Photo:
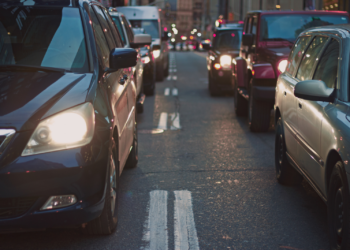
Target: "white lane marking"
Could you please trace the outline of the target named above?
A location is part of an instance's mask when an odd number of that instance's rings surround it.
[[[158,129],[168,130],[167,129],[167,122],[168,114],[166,112],[162,112],[160,116],[159,122],[158,125]]]
[[[170,92],[170,88],[165,88],[164,94],[165,96],[169,96]]]
[[[167,78],[168,82],[169,81],[171,80],[171,76],[169,75]]]
[[[175,68],[174,67],[173,72],[177,72],[177,69]]]
[[[177,130],[181,129],[180,122],[180,114],[177,112],[175,113],[170,114],[171,118],[171,122],[172,122],[170,129],[173,130]]]
[[[177,72],[177,69],[175,68],[173,69],[169,69],[169,71],[170,73]]]
[[[177,80],[177,76],[173,76],[172,78],[173,80]]]
[[[177,88],[173,88],[172,90],[172,94],[173,96],[177,96],[178,94],[178,89]]]
[[[192,204],[191,192],[185,190],[180,191],[174,191],[175,195],[174,222],[174,240],[175,250],[199,250],[199,246],[195,224],[194,219]]]
[[[144,232],[143,241],[145,242],[145,246],[140,249],[147,250],[167,250],[168,248],[167,212],[167,206],[168,192],[163,190],[155,190],[150,192],[150,198],[149,215],[147,220],[145,224],[146,224]]]

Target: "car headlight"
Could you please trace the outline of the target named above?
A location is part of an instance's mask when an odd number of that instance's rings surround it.
[[[220,63],[223,69],[230,69],[231,67],[231,65],[232,57],[227,55],[224,55],[220,57]]]
[[[160,55],[160,50],[154,50],[153,53],[154,58],[158,58]]]
[[[86,103],[59,113],[44,120],[39,123],[22,153],[22,156],[26,156],[55,151],[71,148],[83,146],[91,142],[94,132],[94,109],[91,103]]]
[[[281,60],[278,65],[278,70],[282,73],[285,71],[287,66],[288,62],[287,60]]]
[[[141,59],[142,63],[146,64],[150,62],[150,57],[148,56],[143,57]]]

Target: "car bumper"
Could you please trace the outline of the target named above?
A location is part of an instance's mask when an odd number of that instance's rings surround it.
[[[275,87],[257,86],[253,86],[252,88],[254,99],[254,100],[261,101],[273,102],[274,104],[275,98]]]
[[[231,72],[230,70],[215,70],[213,69],[211,73],[213,86],[214,87],[220,90],[227,90],[229,91],[234,90],[232,83],[232,79]]]
[[[84,158],[90,156],[87,152],[87,147],[94,151],[93,146],[89,144],[83,147],[55,152],[23,157],[19,157],[11,163],[0,169],[0,229],[19,228],[47,228],[77,226],[92,220],[100,215],[103,209],[104,204],[104,200],[108,154],[105,150],[101,150],[98,157],[94,160]],[[51,196],[68,195],[73,194],[77,197],[77,202],[73,205],[62,208],[42,211],[40,209],[49,198]]]
[[[144,87],[146,87],[150,86],[154,84],[154,71],[153,62],[152,64],[151,62],[144,65],[143,76],[143,83]]]

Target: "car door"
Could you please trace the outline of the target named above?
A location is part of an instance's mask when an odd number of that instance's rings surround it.
[[[318,153],[320,150],[320,138],[322,119],[322,111],[323,107],[322,103],[297,98],[297,108],[298,122],[296,138],[298,142],[298,156],[297,160],[299,164],[313,180],[316,173],[319,167],[319,157]],[[315,36],[303,56],[298,70],[296,76],[299,81],[309,80],[313,78],[313,74],[316,64],[320,57],[321,53],[329,41],[329,38],[324,36]]]
[[[301,163],[303,167],[314,181],[320,188],[323,186],[324,181],[322,177],[325,159],[321,159],[321,139],[322,123],[325,113],[330,103],[328,102],[302,100],[298,99],[298,115],[300,142],[301,146],[299,149],[299,155],[302,162]],[[319,62],[316,66],[315,72],[311,79],[324,81],[329,88],[335,88],[337,79],[339,51],[339,42],[335,39],[329,39],[327,45],[320,56],[314,62]]]
[[[297,99],[294,95],[294,89],[297,81],[294,77],[296,71],[299,63],[312,37],[308,36],[306,37],[300,37],[293,48],[291,52],[288,60],[288,64],[286,70],[286,74],[281,75],[277,86],[280,90],[275,93],[282,93],[281,101],[280,99],[279,103],[281,112],[283,120],[285,140],[287,151],[290,156],[294,159],[297,157],[296,127],[298,126],[297,107]]]
[[[126,124],[128,116],[128,104],[126,84],[120,84],[120,80],[123,78],[123,74],[125,71],[125,69],[121,69],[113,73],[108,74],[104,74],[102,81],[102,88],[105,92],[114,115],[113,119],[116,119],[119,129],[119,139],[120,155],[119,155],[121,163],[126,161],[129,149],[127,142],[127,134],[125,131]],[[99,56],[99,60],[101,63],[101,69],[109,67],[109,56],[111,47],[116,46],[109,35],[107,40],[106,29],[108,28],[102,26],[99,20],[102,18],[100,8],[99,6],[93,6],[94,10],[90,9],[90,15],[95,35],[95,39]],[[111,44],[108,44],[108,40]],[[99,13],[98,15],[95,13]]]

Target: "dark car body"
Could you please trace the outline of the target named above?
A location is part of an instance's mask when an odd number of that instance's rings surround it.
[[[242,42],[239,57],[234,60],[232,83],[235,89],[235,107],[237,115],[245,115],[248,107],[249,124],[252,131],[266,131],[269,127],[269,121],[270,113],[274,103],[276,81],[278,76],[284,71],[287,63],[287,58],[297,36],[306,29],[311,27],[335,24],[349,23],[349,13],[340,11],[256,11],[248,13],[245,19]]]
[[[209,90],[211,95],[216,95],[225,92],[232,92],[233,88],[231,82],[231,69],[232,59],[238,56],[241,42],[242,34],[242,27],[235,25],[230,25],[226,26],[224,25],[219,28],[217,28],[213,35],[212,45],[210,46],[207,44],[202,46],[208,50],[207,60],[207,64],[209,85]],[[220,60],[224,56],[226,56],[228,62],[224,66]]]
[[[109,195],[110,176],[118,180],[134,145],[136,128],[135,121],[136,87],[133,81],[132,67],[136,66],[137,54],[135,50],[123,48],[119,35],[106,9],[98,2],[83,0],[54,1],[38,0],[26,4],[21,1],[12,1],[0,0],[0,171],[0,229],[19,228],[38,228],[80,226],[100,217],[106,206],[106,201],[111,199]],[[85,119],[86,129],[92,138],[79,144],[70,142],[75,135],[67,131],[62,134],[61,127],[73,122],[63,117],[75,118],[80,122],[77,110],[90,109],[89,121]],[[72,205],[56,208],[42,209],[50,197],[68,196],[73,194],[76,200]],[[56,138],[67,141],[57,143],[47,140],[47,144],[39,140],[45,140],[46,133],[38,132],[48,128],[40,125],[45,123],[49,125],[52,139],[55,130]],[[60,65],[69,65],[65,60],[73,59],[72,67],[61,69]],[[78,43],[76,57],[71,49]],[[30,138],[38,138],[39,143]],[[57,138],[59,134],[65,138]],[[112,164],[115,170],[112,174]]]
[[[331,249],[348,249],[350,245],[348,234],[350,227],[349,217],[350,209],[350,167],[349,163],[350,139],[350,93],[349,82],[350,24],[308,29],[300,34],[289,56],[286,71],[277,78],[275,105],[275,121],[276,133],[275,156],[276,176],[279,183],[284,184],[296,184],[295,180],[300,180],[299,175],[303,176],[328,205],[328,226]]]

